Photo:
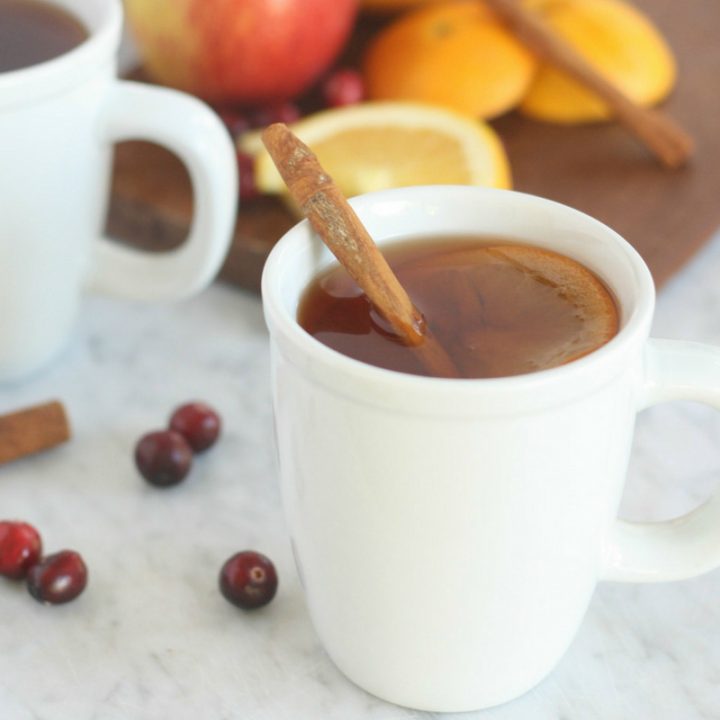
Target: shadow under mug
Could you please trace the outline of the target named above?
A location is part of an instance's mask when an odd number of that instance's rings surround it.
[[[582,213],[550,201],[519,193],[467,187],[438,186],[397,189],[354,198],[352,205],[380,245],[401,237],[478,234],[543,246],[574,258],[599,275],[616,296],[622,316],[619,334],[596,352],[561,367],[515,377],[471,380],[440,379],[407,375],[367,365],[339,354],[312,338],[295,322],[298,303],[305,286],[333,259],[304,221],[288,232],[271,252],[262,280],[264,310],[271,337],[273,394],[283,501],[292,544],[314,627],[331,658],[350,679],[373,694],[399,704],[430,711],[472,711],[505,702],[529,690],[554,668],[577,632],[598,581],[665,581],[690,577],[720,566],[720,498],[716,496],[689,514],[668,523],[631,523],[617,520],[637,412],[648,405],[675,399],[695,400],[720,408],[720,349],[699,344],[649,339],[655,292],[650,273],[637,252],[610,228]]]
[[[76,48],[48,62],[0,74],[0,314],[0,382],[22,378],[46,364],[64,344],[74,322],[83,289],[89,288],[127,298],[154,301],[179,299],[199,291],[211,281],[225,257],[232,236],[237,202],[237,172],[231,139],[219,119],[201,101],[177,91],[117,80],[117,54],[121,39],[122,11],[120,0],[50,0],[84,22],[90,37]],[[113,143],[128,139],[143,139],[165,145],[181,158],[189,170],[194,190],[194,213],[189,239],[179,248],[167,253],[144,253],[119,246],[100,236],[108,202]]]

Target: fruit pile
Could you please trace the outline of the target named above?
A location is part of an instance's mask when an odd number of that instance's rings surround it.
[[[292,123],[295,134],[308,143],[347,195],[400,185],[432,183],[458,183],[508,187],[512,182],[503,146],[487,121],[513,109],[538,120],[570,124],[609,119],[609,109],[597,96],[560,71],[538,59],[482,0],[287,0],[271,4],[261,0],[161,0],[126,0],[127,12],[150,75],[159,82],[197,94],[215,105],[237,142],[243,201],[264,193],[282,193],[284,188],[253,131],[272,122]],[[667,97],[675,82],[675,61],[659,30],[627,0],[519,0],[542,19],[603,75],[639,105],[650,106]]]
[[[581,123],[608,118],[608,108],[590,92],[563,73],[536,59],[481,0],[462,0],[450,2],[379,0],[365,0],[368,7],[418,6],[394,20],[371,40],[364,57],[364,71],[369,97],[373,99],[404,99],[442,104],[481,118],[492,118],[517,107],[524,114],[541,120],[564,123]],[[638,104],[646,106],[656,104],[668,95],[675,81],[675,63],[670,49],[652,22],[626,0],[522,0],[527,7],[538,14],[557,34],[575,49],[598,71]]]

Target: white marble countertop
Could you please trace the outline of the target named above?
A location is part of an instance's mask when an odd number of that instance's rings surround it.
[[[0,468],[0,518],[21,518],[38,525],[48,551],[70,547],[84,554],[91,574],[87,591],[75,603],[46,608],[33,601],[22,587],[0,579],[0,719],[7,720],[268,720],[330,718],[388,720],[435,717],[382,703],[347,682],[323,653],[309,623],[284,528],[275,470],[268,370],[268,343],[258,298],[217,285],[195,299],[173,306],[132,305],[98,297],[87,298],[72,345],[48,372],[21,385],[0,390],[0,413],[58,396],[68,406],[75,438],[62,448]],[[663,585],[600,585],[579,635],[554,673],[533,691],[510,704],[464,717],[497,720],[713,720],[720,718],[720,570],[695,580]],[[683,512],[720,487],[720,416],[705,407],[674,403],[640,415],[623,515],[658,520]],[[131,460],[134,442],[143,432],[163,425],[172,407],[194,397],[208,401],[221,411],[226,425],[222,442],[199,461],[186,483],[166,492],[151,488],[140,479]],[[654,334],[720,344],[720,235],[660,295]],[[217,572],[228,555],[245,548],[259,549],[275,560],[281,581],[273,604],[250,615],[230,606],[217,591]]]

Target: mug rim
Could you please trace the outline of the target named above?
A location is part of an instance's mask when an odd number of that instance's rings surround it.
[[[96,67],[102,60],[103,54],[113,55],[119,46],[122,28],[123,16],[120,0],[44,0],[54,6],[61,8],[81,21],[88,33],[88,37],[77,46],[58,56],[42,62],[13,70],[0,72],[0,106],[11,102],[24,101],[49,93],[54,94],[61,89],[55,84],[62,77],[82,66]],[[95,27],[91,27],[77,6],[81,4],[85,7],[97,8],[100,18]]]
[[[608,365],[616,366],[611,360],[620,356],[624,357],[649,335],[655,299],[654,284],[648,268],[637,251],[613,229],[588,214],[558,202],[523,192],[474,186],[438,185],[395,188],[361,195],[351,199],[350,203],[362,215],[363,210],[380,201],[419,200],[424,196],[438,198],[442,204],[442,196],[460,198],[464,193],[468,198],[483,195],[488,198],[512,195],[521,203],[540,204],[556,212],[581,218],[613,242],[633,268],[635,281],[635,307],[612,339],[596,350],[581,358],[560,366],[524,374],[495,378],[442,378],[410,374],[371,365],[347,356],[321,343],[303,329],[285,306],[280,291],[281,274],[291,256],[312,241],[314,236],[307,220],[302,220],[285,233],[273,248],[265,264],[262,277],[262,296],[266,323],[275,339],[301,353],[306,361],[304,370],[313,374],[312,361],[326,368],[331,366],[348,376],[369,384],[378,384],[386,388],[394,386],[408,392],[415,391],[435,394],[450,393],[497,392],[503,395],[520,390],[530,393],[567,382],[573,378],[593,379],[593,386],[608,379]]]

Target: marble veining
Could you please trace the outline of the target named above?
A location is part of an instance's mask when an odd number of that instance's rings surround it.
[[[0,579],[0,720],[268,720],[338,718],[345,720],[410,720],[437,716],[399,708],[372,698],[346,680],[324,655],[309,623],[283,523],[275,466],[268,368],[268,343],[258,298],[217,285],[196,298],[179,304],[152,307],[89,296],[71,344],[51,369],[23,384],[0,388],[0,413],[57,396],[65,402],[74,426],[74,441],[58,450],[0,468],[0,518],[24,518],[41,528],[48,551],[70,547],[82,551],[90,568],[89,588],[77,602],[61,607],[41,607],[22,588]],[[497,720],[720,720],[720,571],[694,580],[660,585],[601,584],[577,638],[553,674],[531,692],[510,704],[462,717]],[[622,514],[627,518],[663,519],[688,510],[720,486],[720,415],[704,407],[681,403],[652,408],[640,415]],[[141,482],[132,464],[132,448],[139,434],[164,424],[173,406],[189,398],[203,398],[220,408],[226,424],[222,442],[197,462],[188,481],[171,491],[158,491]],[[720,343],[720,235],[660,293],[654,335]],[[262,610],[248,615],[225,603],[216,588],[217,573],[226,556],[243,548],[256,548],[274,558],[281,582],[276,601]]]

